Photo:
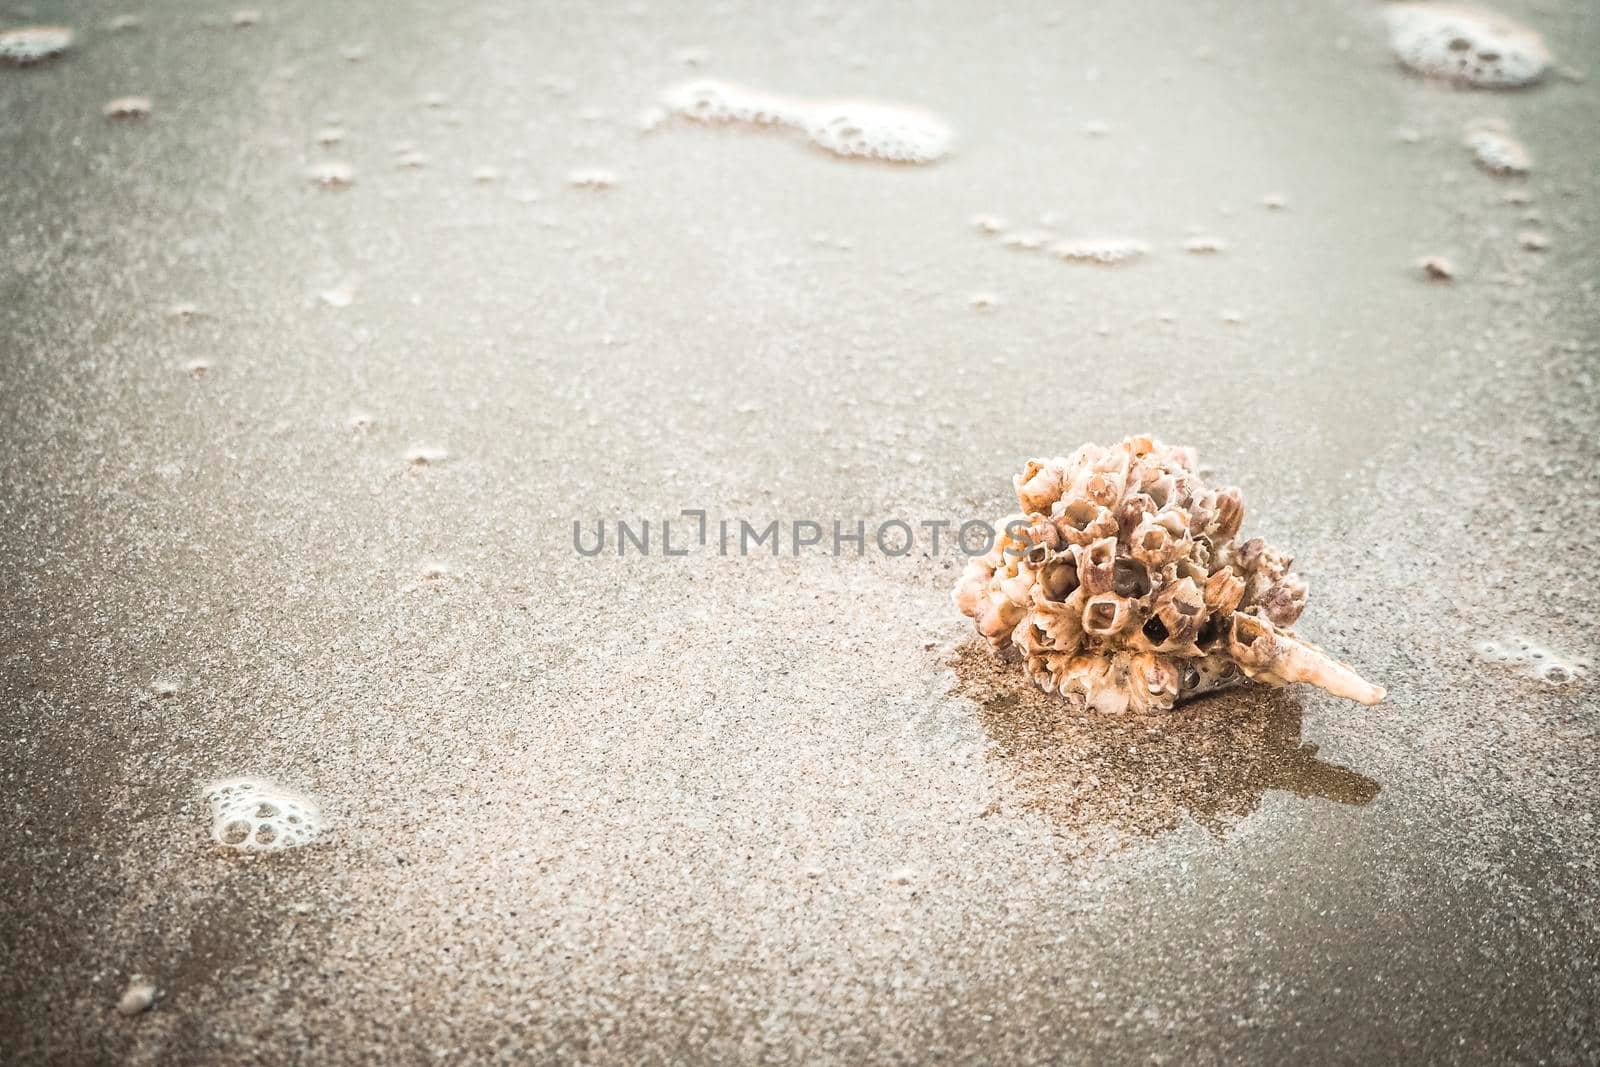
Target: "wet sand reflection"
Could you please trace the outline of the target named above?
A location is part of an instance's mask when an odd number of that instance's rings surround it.
[[[1378,794],[1380,784],[1358,772],[1317,759],[1317,746],[1301,741],[1302,710],[1293,692],[1245,686],[1181,706],[1176,713],[1147,717],[1116,717],[1069,711],[1059,698],[1039,692],[1015,667],[1000,662],[978,641],[965,641],[952,656],[958,694],[977,702],[979,721],[992,742],[990,757],[1003,767],[1020,803],[1048,815],[1064,835],[1103,843],[1109,838],[1150,837],[1175,829],[1189,818],[1219,836],[1258,808],[1266,793],[1275,789],[1350,805],[1366,805]]]

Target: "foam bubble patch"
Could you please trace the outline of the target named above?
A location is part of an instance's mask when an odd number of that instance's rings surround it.
[[[1526,175],[1532,168],[1531,154],[1512,134],[1508,126],[1500,120],[1480,120],[1468,125],[1463,141],[1478,166],[1492,174],[1501,175]]]
[[[1141,240],[1120,238],[1095,238],[1062,241],[1052,246],[1052,251],[1063,260],[1109,264],[1116,264],[1128,262],[1142,257],[1149,252],[1149,244]]]
[[[1403,65],[1421,74],[1483,88],[1514,88],[1532,84],[1541,78],[1550,65],[1550,54],[1539,33],[1504,16],[1477,9],[1430,3],[1394,3],[1385,7],[1390,48]]]
[[[31,65],[59,55],[72,47],[75,33],[69,28],[60,26],[35,26],[0,32],[0,61],[21,66]]]
[[[930,163],[948,154],[952,137],[949,129],[932,116],[912,109],[846,101],[814,108],[807,121],[806,132],[815,144],[837,155],[866,157],[905,163]]]
[[[724,82],[703,80],[688,83],[668,89],[662,96],[662,104],[671,111],[684,117],[707,123],[726,123],[739,122],[760,125],[800,125],[804,120],[804,104]]]
[[[851,100],[816,101],[777,95],[718,81],[701,80],[670,88],[660,97],[663,106],[677,115],[704,123],[735,123],[793,128],[804,132],[814,144],[836,155],[906,163],[929,163],[946,156],[954,139],[950,128],[937,117],[917,109],[893,104]]]
[[[203,791],[212,811],[212,838],[218,845],[238,851],[251,853],[278,851],[307,844],[320,834],[323,823],[319,805],[305,794],[278,785],[266,778],[242,776],[217,781],[207,785]]]
[[[1587,675],[1590,664],[1586,657],[1570,657],[1559,654],[1543,644],[1521,635],[1510,635],[1502,639],[1479,641],[1474,649],[1479,658],[1488,662],[1505,664],[1516,669],[1519,673],[1556,687],[1579,683]]]

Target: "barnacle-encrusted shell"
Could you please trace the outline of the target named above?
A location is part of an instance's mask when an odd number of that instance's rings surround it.
[[[1075,704],[1108,713],[1143,713],[1170,709],[1175,702],[1246,679],[1277,686],[1302,680],[1371,706],[1385,693],[1290,630],[1305,606],[1307,583],[1290,572],[1291,559],[1257,538],[1236,541],[1243,517],[1243,500],[1238,488],[1209,489],[1197,476],[1195,452],[1138,436],[1111,447],[1085,445],[1067,459],[1031,460],[1013,482],[1023,512],[1003,518],[993,550],[969,562],[954,592],[955,603],[997,651],[1018,650],[1028,675],[1046,691],[1058,693]]]

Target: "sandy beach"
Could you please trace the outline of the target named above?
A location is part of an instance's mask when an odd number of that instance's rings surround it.
[[[1555,64],[1537,86],[1477,91],[1418,77],[1395,62],[1378,2],[1065,5],[625,4],[578,7],[283,0],[250,12],[156,0],[123,9],[41,0],[0,10],[0,27],[70,25],[72,48],[31,66],[0,65],[0,855],[0,1060],[9,1063],[1593,1063],[1600,1059],[1600,714],[1594,546],[1600,415],[1600,8],[1573,0],[1496,0],[1496,9],[1542,32]],[[1389,690],[1371,709],[1307,688],[1236,687],[1153,718],[1075,713],[987,651],[949,599],[964,557],[919,535],[913,551],[717,551],[716,523],[959,523],[1008,513],[1024,461],[1141,433],[1196,448],[1209,478],[1244,491],[1244,530],[1289,550],[1311,593],[1298,629]],[[839,156],[803,121],[697,122],[663,105],[673,87],[706,79],[813,108],[897,105],[927,163]],[[207,782],[265,776],[320,806],[321,831],[304,846],[250,855],[213,842]],[[1489,173],[1463,139],[1488,121],[1527,151],[1527,174]],[[650,521],[652,551],[580,553],[573,529]],[[1483,650],[1522,642],[1571,668],[1561,685]],[[1143,253],[1115,265],[1064,258],[1053,245],[1134,241]],[[683,534],[704,510],[713,536],[669,557],[658,533]],[[154,999],[117,1011],[137,975]]]

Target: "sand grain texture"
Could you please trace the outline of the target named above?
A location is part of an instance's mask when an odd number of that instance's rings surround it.
[[[1592,1062],[1596,1057],[1597,705],[1593,678],[1560,688],[1473,657],[1474,642],[1514,632],[1591,659],[1600,615],[1592,555],[1600,310],[1593,130],[1600,127],[1600,22],[1584,4],[1512,5],[1579,72],[1503,98],[1446,89],[1396,69],[1372,5],[1121,5],[1014,13],[597,7],[537,19],[515,4],[277,3],[246,31],[174,0],[152,0],[125,34],[90,5],[45,3],[29,18],[78,27],[75,49],[43,65],[0,70],[0,716],[1,1047],[14,1063],[477,1062]],[[672,516],[952,519],[1000,514],[1022,459],[1138,432],[1190,445],[1248,500],[1246,531],[1292,547],[1312,593],[1299,629],[1389,688],[1383,706],[1359,710],[1315,692],[1230,691],[1155,723],[1062,718],[1022,677],[990,664],[948,602],[956,557],[579,558],[571,521]],[[841,158],[761,129],[636,121],[666,85],[702,75],[820,98],[884,99],[928,110],[956,131],[950,156],[918,168]],[[312,844],[251,859],[213,847],[201,784],[248,772],[314,796],[325,826]],[[1154,251],[1115,269],[1062,263],[976,230],[975,214],[1059,240],[1130,232]],[[1483,175],[1459,148],[1463,125],[1503,112],[1540,164],[1525,178]],[[355,180],[334,194],[305,180],[331,123]],[[107,123],[101,105],[136,89],[161,105],[140,123]],[[115,1007],[135,974],[161,991],[150,1010],[124,1017]],[[1460,268],[1449,286],[1419,276],[1424,253]],[[1227,241],[1223,257],[1181,252],[1196,231]],[[572,189],[569,171],[612,172],[609,188]],[[355,299],[331,309],[317,295],[356,280]],[[429,166],[396,167],[401,142]]]

